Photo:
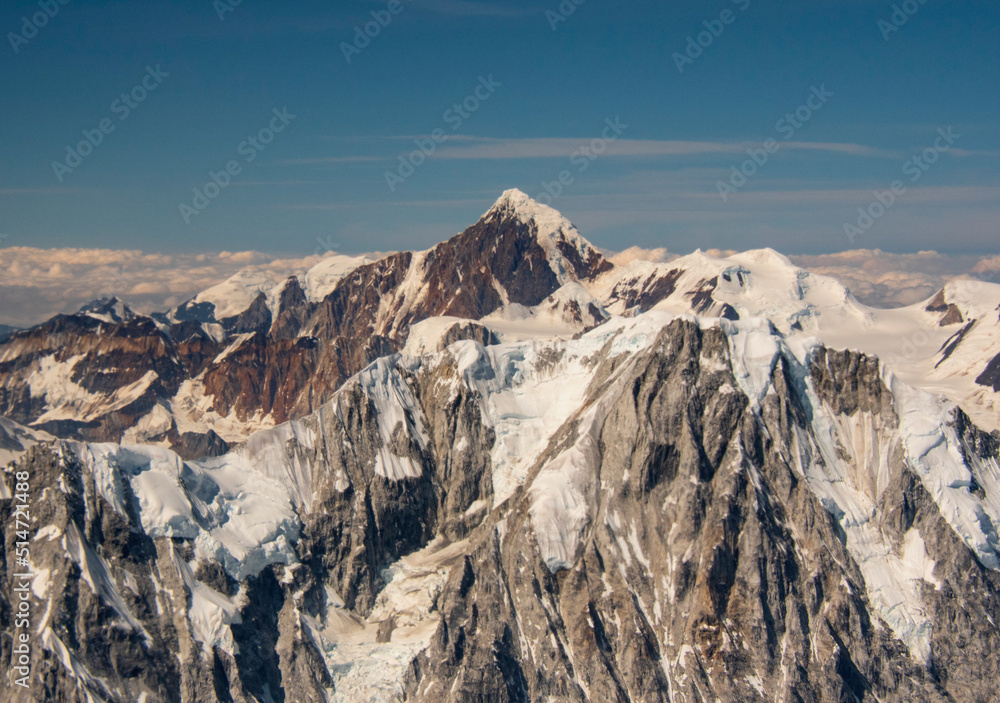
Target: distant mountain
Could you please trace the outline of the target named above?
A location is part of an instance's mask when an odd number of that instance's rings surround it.
[[[100,321],[119,325],[131,322],[136,318],[136,314],[130,309],[126,303],[117,297],[95,299],[83,305],[76,314],[91,317]]]
[[[15,332],[19,331],[20,328],[10,326],[6,325],[0,325],[0,343],[7,341]]]
[[[612,264],[557,212],[510,190],[470,229],[426,251],[367,258],[329,257],[309,272],[266,290],[241,274],[160,315],[137,316],[120,299],[99,300],[0,343],[0,520],[13,525],[20,495],[31,508],[29,585],[32,641],[27,689],[0,679],[0,699],[16,701],[418,701],[422,702],[633,701],[988,701],[996,698],[1000,644],[1000,286],[957,279],[922,304],[888,311],[865,307],[836,281],[801,270],[771,249],[718,258],[699,251],[666,263]],[[4,628],[21,601],[0,590]],[[9,584],[22,569],[3,546]],[[12,671],[11,647],[4,647],[0,664]]]
[[[514,190],[506,192],[473,227],[425,252],[392,254],[377,260],[339,256],[328,257],[304,276],[263,291],[255,278],[239,274],[170,311],[148,317],[136,315],[119,299],[95,301],[75,315],[59,316],[0,344],[0,415],[62,437],[101,441],[141,441],[170,445],[188,457],[221,450],[246,438],[250,432],[305,415],[319,408],[347,378],[381,356],[396,352],[421,353],[466,336],[507,341],[532,338],[571,337],[615,315],[635,315],[650,310],[731,319],[765,317],[786,335],[819,337],[834,347],[849,347],[879,355],[913,384],[944,389],[979,420],[998,424],[998,361],[1000,287],[984,283],[970,295],[971,282],[956,281],[927,303],[898,310],[876,310],[861,305],[837,281],[808,273],[770,249],[717,258],[698,252],[661,265],[640,261],[615,267],[560,214]]]

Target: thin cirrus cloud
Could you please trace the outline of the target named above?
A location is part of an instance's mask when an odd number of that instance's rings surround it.
[[[984,157],[995,158],[1000,156],[1000,150],[971,150],[952,148],[947,152],[952,156],[961,158],[968,157]]]
[[[96,192],[97,189],[58,187],[41,187],[33,188],[19,187],[17,188],[0,188],[0,196],[31,195],[75,194],[91,192]]]
[[[865,205],[875,197],[872,189],[850,188],[839,189],[829,188],[807,188],[795,189],[781,188],[748,191],[732,197],[732,202],[748,202],[771,203],[786,205],[797,205],[806,207],[820,203],[854,205]],[[981,186],[935,186],[912,188],[902,197],[919,204],[926,205],[931,203],[944,205],[977,202],[988,204],[1000,202],[1000,187],[985,185]],[[685,198],[703,199],[714,203],[720,199],[717,192],[701,192],[696,194],[684,193]]]
[[[464,136],[449,136],[448,140],[434,153],[435,158],[458,160],[485,160],[563,158],[592,143],[590,139],[565,138],[525,138],[505,139]],[[605,157],[671,157],[725,155],[745,155],[747,149],[760,148],[761,142],[740,142],[620,139],[602,143],[601,155]],[[783,149],[802,151],[821,151],[861,157],[898,157],[897,153],[864,145],[851,143],[789,141],[780,143]],[[395,153],[384,156],[361,155],[318,157],[285,160],[286,164],[332,164],[391,160],[399,156]],[[409,137],[391,136],[382,138],[386,141],[421,139],[413,136]],[[362,138],[358,141],[371,141],[373,138]]]
[[[482,2],[471,0],[422,0],[418,6],[427,11],[443,15],[459,17],[490,17],[494,18],[507,17],[519,17],[539,13],[539,9],[530,7],[522,8],[500,3]]]
[[[378,162],[387,160],[390,157],[364,156],[338,156],[334,157],[314,157],[294,159],[285,159],[281,163],[293,165],[328,164],[352,163]]]
[[[446,146],[439,151],[439,158],[462,159],[511,159],[565,157],[580,148],[590,144],[590,140],[566,138],[544,138],[540,139],[483,139],[478,143],[459,146]],[[743,154],[748,148],[760,148],[761,143],[749,142],[681,141],[673,140],[634,140],[620,139],[613,142],[608,142],[602,155],[624,157],[709,155]],[[892,156],[891,152],[856,144],[845,143],[785,142],[783,148],[798,150],[824,151],[863,156]]]

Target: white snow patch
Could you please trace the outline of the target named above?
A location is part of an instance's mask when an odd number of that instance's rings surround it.
[[[984,500],[970,490],[974,479],[962,455],[960,441],[950,420],[956,406],[945,397],[913,389],[889,374],[886,379],[895,399],[907,460],[937,504],[944,518],[975,554],[983,565],[993,569],[1000,569],[1000,542],[996,531],[1000,521],[1000,487],[987,470],[983,477],[985,483],[990,484]]]
[[[397,357],[388,357],[376,361],[356,377],[357,382],[375,407],[382,444],[378,451],[375,462],[375,473],[391,480],[402,480],[422,476],[423,467],[412,457],[398,455],[390,449],[395,445],[394,436],[399,431],[422,450],[426,449],[429,441],[423,427],[422,413],[415,397],[396,366]]]
[[[295,552],[291,545],[298,536],[299,525],[287,487],[259,472],[244,455],[236,454],[194,462],[184,462],[171,451],[157,447],[133,445],[85,445],[73,442],[68,445],[93,470],[98,491],[118,510],[124,511],[121,482],[129,480],[139,506],[141,526],[150,537],[176,537],[195,539],[196,553],[220,562],[237,581],[257,573],[269,564],[294,562]]]
[[[376,260],[367,255],[354,257],[336,254],[325,258],[309,270],[304,277],[304,291],[308,300],[312,302],[319,302],[326,298],[336,288],[340,281],[361,266],[372,262]]]
[[[235,646],[230,625],[242,623],[238,604],[228,597],[218,592],[196,579],[190,567],[177,553],[171,543],[171,558],[191,596],[191,603],[188,609],[188,617],[192,627],[192,633],[195,639],[203,644],[206,652],[217,646],[233,656],[235,650]]]
[[[325,624],[303,615],[303,622],[324,653],[327,667],[335,680],[335,691],[331,703],[365,701],[376,703],[394,703],[402,698],[402,684],[411,661],[428,646],[440,622],[440,614],[435,605],[447,579],[449,571],[456,558],[467,552],[469,544],[462,542],[447,545],[436,539],[425,548],[400,560],[389,567],[385,573],[389,580],[384,590],[380,593],[370,616],[364,621],[347,611],[332,608]],[[379,626],[391,617],[394,625],[389,642],[376,643]]]

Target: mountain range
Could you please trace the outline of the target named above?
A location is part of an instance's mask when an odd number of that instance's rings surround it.
[[[0,682],[5,699],[72,701],[989,701],[1000,684],[1000,536],[1000,285],[958,278],[921,304],[886,310],[864,306],[838,281],[803,270],[772,249],[715,257],[700,251],[665,263],[613,263],[557,212],[512,189],[467,230],[428,250],[375,257],[330,256],[306,274],[262,291],[240,274],[163,314],[139,315],[115,297],[0,339],[0,516],[10,523],[17,472],[30,474],[33,637],[30,689]],[[2,548],[9,579],[16,572],[10,535]],[[0,614],[10,623],[15,599],[1,593]]]

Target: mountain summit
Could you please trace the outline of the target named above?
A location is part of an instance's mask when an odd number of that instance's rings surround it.
[[[572,337],[615,316],[633,316],[651,310],[737,320],[764,317],[784,335],[817,336],[830,344],[867,350],[887,360],[912,383],[947,388],[975,419],[988,425],[1000,421],[1000,403],[996,403],[996,345],[1000,330],[986,308],[1000,304],[1000,288],[985,284],[981,295],[959,295],[951,285],[935,301],[896,311],[866,309],[837,281],[799,269],[777,252],[762,249],[718,258],[700,251],[661,264],[638,260],[616,267],[558,211],[515,189],[505,191],[472,227],[425,251],[393,253],[380,258],[329,256],[303,276],[268,287],[250,273],[239,273],[163,315],[137,316],[119,300],[98,301],[76,315],[60,317],[0,342],[0,416],[61,436],[94,441],[156,441],[170,444],[187,456],[197,451],[220,451],[255,431],[313,412],[351,376],[378,358],[395,352],[424,353],[464,338],[485,342]],[[900,338],[927,342],[901,354]],[[186,435],[190,438],[182,447],[175,438]]]
[[[529,228],[539,245],[545,250],[547,258],[560,283],[564,284],[574,280],[590,280],[612,268],[596,248],[579,233],[574,225],[555,209],[537,202],[518,189],[506,190],[480,221],[496,219],[502,222],[518,222]]]
[[[79,309],[78,314],[87,315],[105,322],[121,324],[128,323],[135,319],[136,315],[123,300],[115,296],[110,298],[101,298],[95,299],[85,304]]]
[[[144,317],[109,299],[0,342],[0,519],[13,525],[21,504],[31,505],[30,578],[0,595],[4,623],[30,603],[29,690],[0,679],[2,700],[211,702],[342,701],[449,703],[543,701],[821,701],[969,703],[996,699],[1000,639],[1000,394],[997,390],[1000,286],[954,281],[928,302],[895,310],[867,309],[836,281],[797,268],[772,249],[717,256],[701,251],[663,263],[636,260],[615,267],[559,213],[512,189],[467,230],[429,249],[371,258],[329,257],[305,275],[264,287],[252,274],[235,276],[167,313]],[[8,556],[8,581],[20,572]],[[0,659],[12,671],[11,646]]]

